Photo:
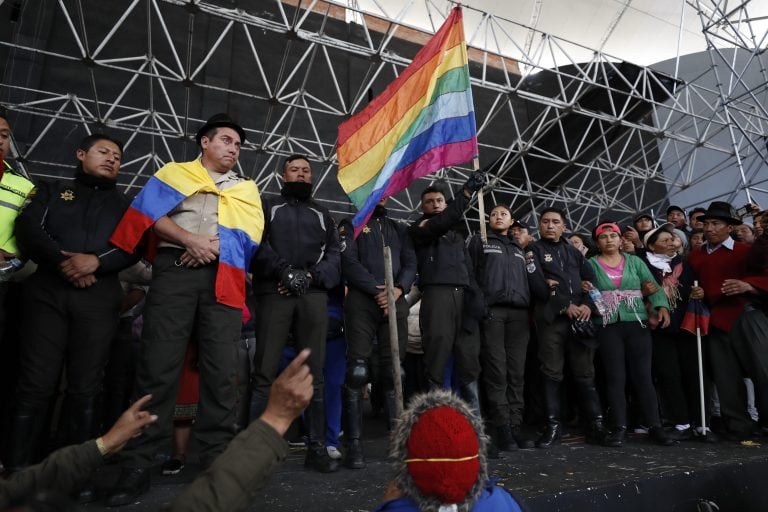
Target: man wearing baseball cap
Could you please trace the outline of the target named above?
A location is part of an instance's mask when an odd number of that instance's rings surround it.
[[[672,223],[675,228],[681,230],[685,232],[686,236],[690,234],[691,228],[687,224],[686,216],[684,210],[678,206],[673,205],[668,208],[666,212],[666,216],[667,222]]]

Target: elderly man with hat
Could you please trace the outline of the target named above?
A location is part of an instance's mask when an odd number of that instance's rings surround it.
[[[732,330],[747,304],[749,295],[768,289],[768,276],[748,276],[746,264],[749,247],[739,242],[735,242],[731,236],[734,226],[741,224],[730,203],[717,201],[711,203],[703,217],[705,242],[701,248],[690,253],[687,259],[700,279],[701,287],[692,289],[690,297],[696,299],[704,298],[711,311],[710,328],[706,346],[710,356],[713,378],[719,394],[722,414],[728,432],[732,438],[747,438],[751,433],[751,423],[746,411],[746,393],[742,378],[744,373],[753,373],[756,367],[754,357],[765,358],[752,349],[750,342]],[[767,389],[756,389],[757,395],[765,398],[768,404]],[[767,404],[761,413],[768,413]]]
[[[237,174],[234,169],[246,134],[243,129],[225,114],[216,114],[197,132],[196,139],[202,156],[190,162],[165,164],[147,183],[135,199],[110,240],[125,251],[134,251],[150,230],[158,240],[152,280],[146,302],[140,355],[136,375],[136,396],[151,394],[154,398],[146,405],[158,415],[158,421],[146,429],[144,435],[134,440],[122,454],[120,479],[107,499],[107,506],[127,505],[150,487],[150,472],[156,453],[171,442],[172,414],[187,345],[195,330],[198,341],[200,380],[199,414],[194,428],[203,466],[209,465],[225,448],[241,426],[237,424],[237,358],[245,294],[245,274],[261,240],[264,221],[259,192],[255,183]]]

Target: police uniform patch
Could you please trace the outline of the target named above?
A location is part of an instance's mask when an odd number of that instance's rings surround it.
[[[366,234],[370,233],[371,230],[367,225],[363,228],[362,232]]]
[[[547,254],[544,255],[544,261],[548,263],[553,261],[553,259],[552,255],[547,253]]]
[[[65,201],[71,201],[75,199],[75,195],[73,190],[69,189],[67,189],[60,194],[60,198]]]

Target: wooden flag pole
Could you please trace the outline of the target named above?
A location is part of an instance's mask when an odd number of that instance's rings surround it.
[[[392,259],[391,251],[389,246],[384,246],[383,249],[385,268],[385,283],[387,292],[388,304],[388,317],[390,346],[395,395],[396,413],[397,418],[401,417],[403,410],[403,390],[402,386],[397,318],[396,305],[394,295],[394,285]]]
[[[477,198],[478,200],[479,224],[480,224],[480,236],[483,243],[487,243],[487,231],[485,219],[485,212],[484,195],[483,188],[479,189]],[[477,172],[479,168],[479,159],[474,157],[473,163],[474,167],[474,171]]]

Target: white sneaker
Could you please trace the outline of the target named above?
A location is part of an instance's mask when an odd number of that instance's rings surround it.
[[[331,459],[338,460],[342,459],[342,454],[336,447],[332,446],[327,446],[326,449],[328,455]]]

